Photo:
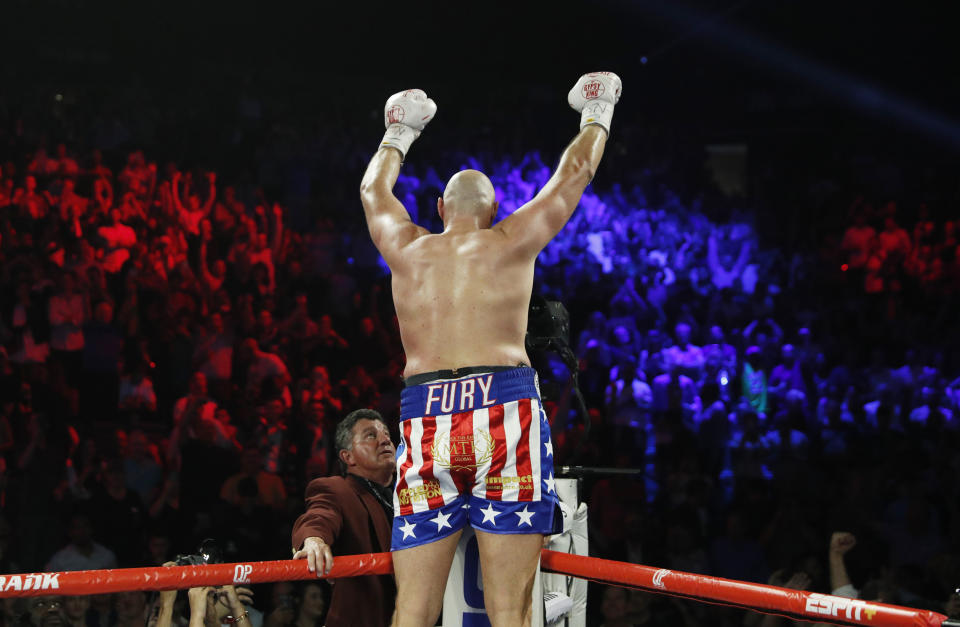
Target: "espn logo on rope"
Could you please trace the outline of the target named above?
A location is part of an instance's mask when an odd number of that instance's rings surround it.
[[[667,575],[672,574],[672,571],[665,569],[660,569],[655,572],[653,576],[652,582],[654,586],[665,590],[666,586],[663,582],[663,580]]]
[[[236,564],[234,571],[234,575],[233,582],[236,584],[243,584],[250,583],[249,576],[253,570],[253,566],[248,564]]]
[[[811,593],[808,597],[805,609],[806,613],[815,615],[858,620],[863,616],[868,620],[872,620],[878,611],[871,607],[863,600],[832,596],[815,593]]]
[[[0,576],[0,589],[4,592],[13,590],[17,591],[40,590],[55,590],[60,588],[58,578],[61,573],[39,573],[36,574]]]

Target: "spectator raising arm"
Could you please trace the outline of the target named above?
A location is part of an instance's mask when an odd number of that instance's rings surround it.
[[[272,209],[274,220],[273,230],[271,240],[270,248],[273,256],[273,260],[280,261],[280,256],[283,239],[283,209],[279,204],[275,203]]]
[[[832,595],[851,598],[859,598],[859,592],[851,583],[845,563],[845,554],[856,545],[856,537],[848,532],[833,532],[829,548],[829,572]]]
[[[182,175],[178,170],[172,174],[171,189],[172,197],[174,209],[179,213],[186,211],[180,199],[179,187]]]
[[[750,245],[748,241],[744,241],[741,246],[739,256],[730,269],[724,267],[720,260],[718,250],[718,244],[715,236],[711,235],[708,240],[707,262],[713,276],[713,283],[719,289],[733,287],[735,283],[741,276],[749,261],[750,251]]]
[[[208,172],[207,176],[209,184],[209,192],[206,202],[198,210],[201,216],[207,216],[212,209],[216,198],[216,172]],[[181,217],[185,214],[189,214],[193,211],[184,206],[181,200],[179,188],[179,184],[182,176],[180,172],[174,172],[172,179],[172,197],[176,210],[180,213]]]
[[[212,237],[212,230],[211,223],[206,219],[201,222],[201,232],[199,256],[199,277],[211,294],[222,287],[224,280],[223,276],[215,276],[210,272],[208,262],[208,248],[207,243]]]
[[[156,163],[152,162],[148,165],[149,186],[145,195],[144,200],[147,206],[152,206],[154,197],[157,187],[157,168]]]
[[[217,190],[216,187],[216,173],[211,171],[207,173],[207,177],[209,185],[209,190],[207,199],[202,208],[203,215],[205,216],[209,214],[213,207],[216,199]]]

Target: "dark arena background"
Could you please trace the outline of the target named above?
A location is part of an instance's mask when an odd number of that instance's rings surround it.
[[[332,427],[353,408],[376,407],[396,430],[403,363],[387,269],[371,244],[359,199],[359,180],[383,132],[383,103],[394,91],[422,87],[439,110],[408,156],[395,191],[417,223],[438,231],[436,200],[452,173],[469,166],[491,176],[505,216],[541,188],[578,125],[565,94],[584,71],[614,70],[624,82],[604,160],[572,220],[538,259],[535,294],[569,310],[571,361],[553,344],[531,354],[541,377],[558,467],[620,467],[624,474],[586,474],[581,492],[590,509],[590,553],[597,557],[829,594],[851,584],[860,597],[960,616],[960,351],[960,102],[955,25],[935,3],[666,0],[530,3],[261,3],[8,0],[0,12],[0,574],[72,569],[62,549],[92,534],[101,568],[156,566],[215,537],[226,562],[288,559],[291,527],[309,479],[337,472]],[[591,583],[588,625],[785,626],[789,619]],[[94,596],[77,626],[141,625],[146,593]],[[267,627],[289,624],[282,604],[292,584],[262,584],[253,601]],[[1,625],[30,625],[22,600],[4,599]],[[585,404],[576,402],[571,365]]]

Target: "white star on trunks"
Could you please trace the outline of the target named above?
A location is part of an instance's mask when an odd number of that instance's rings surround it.
[[[555,492],[555,486],[554,488],[555,481],[551,472],[544,481],[546,485],[549,494],[550,493]]]
[[[501,513],[492,508],[492,504],[488,503],[488,508],[480,510],[484,517],[482,522],[485,523],[489,522],[495,526],[496,525],[495,520],[496,516]]]
[[[528,512],[528,506],[525,506],[524,511],[514,512],[519,518],[517,525],[518,527],[524,525],[532,526],[531,520],[535,512]]]
[[[406,540],[408,536],[416,539],[416,535],[412,532],[416,525],[404,519],[404,525],[399,528],[403,532],[403,536],[402,540]]]
[[[438,516],[429,522],[434,522],[437,526],[437,532],[441,531],[444,527],[453,528],[448,521],[450,514],[446,514],[446,515],[442,512],[438,512]]]
[[[546,451],[546,455],[548,456],[552,456],[553,454],[553,448],[551,440],[544,443],[544,444]]]

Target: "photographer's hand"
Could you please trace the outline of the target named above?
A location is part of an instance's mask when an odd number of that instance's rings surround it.
[[[172,623],[174,607],[178,590],[164,590],[159,592],[157,621],[152,627],[171,627]],[[168,561],[162,565],[166,567],[176,566],[176,562]]]
[[[204,627],[208,606],[208,597],[212,587],[196,587],[188,589],[188,597],[190,608],[190,614],[189,627]]]
[[[253,593],[251,589],[243,587],[237,588],[232,585],[224,585],[221,589],[226,593],[228,602],[232,615],[235,619],[234,624],[237,625],[247,619],[248,612],[245,605],[252,605]]]

